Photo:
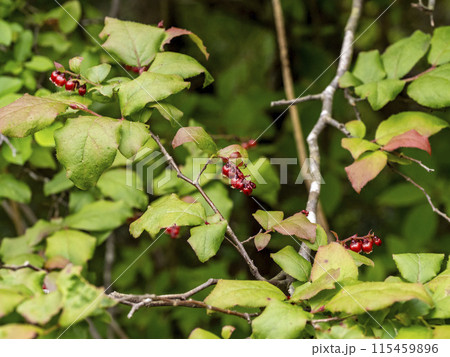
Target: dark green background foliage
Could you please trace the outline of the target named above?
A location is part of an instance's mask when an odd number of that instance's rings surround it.
[[[192,1],[175,0],[145,1],[129,0],[121,4],[117,18],[155,25],[162,19],[166,28],[173,26],[189,29],[202,39],[210,54],[208,62],[193,43],[182,37],[171,40],[168,50],[189,54],[199,60],[216,80],[212,85],[202,89],[203,76],[192,79],[190,90],[172,96],[169,101],[185,113],[181,122],[186,127],[191,119],[201,124],[213,136],[236,136],[246,139],[257,138],[274,119],[281,117],[261,138],[257,147],[249,151],[250,158],[267,157],[297,157],[290,120],[282,107],[270,108],[270,102],[284,97],[271,2],[251,0],[231,1],[204,0]],[[359,195],[351,188],[344,167],[354,162],[348,152],[341,147],[342,133],[329,127],[321,137],[322,171],[326,184],[322,186],[321,200],[331,228],[344,238],[356,233],[364,236],[370,229],[383,238],[383,245],[371,255],[376,267],[360,267],[360,279],[381,281],[397,270],[391,254],[408,253],[450,253],[450,232],[446,222],[433,213],[421,192],[387,169],[365,187]],[[84,57],[87,64],[93,65],[110,60],[93,39],[61,14],[50,13],[58,7],[51,1],[0,1],[0,22],[15,23],[11,41],[0,35],[0,106],[7,105],[25,93],[44,93],[55,90],[48,78],[54,60],[67,66],[68,59],[78,55]],[[217,256],[202,265],[187,242],[189,230],[182,227],[180,239],[173,240],[166,234],[147,250],[152,241],[147,235],[137,239],[130,238],[127,224],[115,230],[115,260],[112,270],[113,290],[128,293],[173,293],[186,291],[210,278],[248,279],[247,267],[235,250],[225,242]],[[335,65],[325,71],[335,59],[340,50],[344,26],[349,12],[349,1],[300,1],[288,0],[283,3],[296,94],[321,92],[335,75]],[[27,183],[33,193],[29,205],[40,219],[66,215],[77,210],[75,206],[102,199],[101,187],[84,192],[61,180],[63,187],[47,186],[42,181],[61,171],[61,165],[54,159],[54,149],[33,143],[33,151],[20,153],[23,162],[10,163],[5,143],[1,146],[0,169]],[[232,316],[206,315],[203,309],[173,308],[140,309],[131,319],[127,319],[128,306],[115,306],[113,312],[114,318],[130,338],[178,338],[188,336],[193,329],[200,326],[219,335],[223,325],[236,326],[233,337],[247,337],[252,330],[245,321]],[[428,16],[410,7],[409,2],[398,2],[377,21],[371,24],[392,1],[366,1],[355,45],[355,60],[358,52],[378,49],[381,53],[390,44],[419,30],[432,34]],[[403,166],[401,170],[425,188],[437,206],[450,215],[450,178],[449,131],[445,130],[430,139],[434,155],[415,149],[404,149],[404,153],[435,169],[432,174],[415,165]],[[299,166],[291,165],[289,169],[289,183],[257,195],[258,201],[268,210],[283,210],[286,218],[306,207],[307,193],[304,185],[294,185]],[[239,237],[248,237],[257,233],[260,227],[251,214],[261,207],[240,193],[227,188],[218,191],[217,200],[233,206],[229,222]],[[371,138],[381,120],[402,111],[426,111],[450,122],[449,109],[431,110],[413,102],[403,90],[398,99],[375,112],[367,101],[357,103]],[[81,1],[80,21],[97,40],[111,5],[109,1]],[[275,233],[267,249],[257,252],[252,243],[248,244],[250,254],[265,277],[276,274],[277,270],[269,255],[292,243],[291,238]],[[96,287],[104,285],[105,245],[98,246],[83,276]],[[320,102],[310,102],[299,105],[303,129],[308,134],[320,114]],[[355,119],[353,111],[340,90],[336,95],[333,115],[338,121],[345,122]],[[169,144],[178,129],[165,120],[154,120],[151,128]],[[18,236],[15,225],[0,207],[0,238]],[[434,17],[437,26],[450,25],[450,3],[438,0],[439,9]],[[88,322],[83,321],[68,329],[63,338],[90,338]],[[90,108],[106,116],[120,117],[118,104],[97,103]],[[91,319],[103,337],[107,334],[108,318],[100,314]],[[0,319],[0,325],[20,321],[20,316],[14,313]],[[175,150],[175,159],[182,164],[188,153],[186,149]],[[424,57],[414,69],[414,75],[429,67]],[[223,147],[240,141],[217,139],[217,145]],[[116,65],[112,70],[113,76],[126,76]],[[61,27],[45,19],[59,16]],[[126,272],[122,273],[142,251],[146,251]],[[101,231],[94,234],[100,243],[104,238]],[[60,330],[47,336],[56,337]],[[198,299],[208,296],[206,291]]]

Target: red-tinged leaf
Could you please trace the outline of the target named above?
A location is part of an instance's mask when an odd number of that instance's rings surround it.
[[[406,132],[400,135],[393,137],[383,148],[383,150],[388,151],[392,151],[398,148],[403,147],[408,147],[417,148],[423,150],[427,152],[431,155],[431,147],[429,141],[427,137],[418,133],[416,130],[412,129],[412,130]]]
[[[361,189],[370,181],[376,177],[387,164],[387,154],[380,151],[369,153],[356,161],[351,165],[346,167],[345,170],[352,185],[352,186],[357,193],[360,193]]]
[[[316,233],[317,225],[312,223],[307,219],[305,215],[301,213],[297,213],[292,216],[287,218],[278,224],[272,227],[274,229],[281,234],[286,235],[294,235],[299,238],[308,240],[312,243],[314,243],[316,237]]]
[[[268,244],[270,242],[271,236],[270,234],[266,233],[259,233],[254,237],[254,241],[256,249],[259,251],[263,250]]]
[[[208,133],[201,127],[183,127],[178,130],[172,142],[172,147],[175,148],[185,143],[189,142],[193,142],[197,145],[199,149],[205,152],[210,155],[217,153],[217,147],[215,143]]]
[[[173,38],[178,37],[184,35],[188,35],[190,38],[197,46],[204,55],[207,60],[209,57],[209,53],[208,53],[205,45],[204,45],[202,40],[195,34],[188,30],[174,27],[171,27],[165,31],[166,33],[166,37],[163,43],[162,42],[162,47],[166,44],[170,43]]]
[[[10,137],[24,137],[41,130],[53,123],[55,119],[58,115],[66,110],[69,104],[61,101],[49,98],[37,97],[26,94],[9,105],[0,109],[0,133]]]

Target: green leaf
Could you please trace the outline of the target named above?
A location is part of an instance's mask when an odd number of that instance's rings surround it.
[[[395,338],[398,339],[429,339],[433,338],[433,330],[427,327],[423,326],[416,325],[418,326],[402,327],[399,331],[399,332]]]
[[[417,29],[411,36],[398,41],[387,48],[381,57],[383,62],[384,68],[387,74],[388,78],[401,78],[409,72],[414,66],[425,54],[429,48],[431,36],[422,32]]]
[[[403,112],[391,116],[380,124],[377,129],[375,136],[377,142],[381,145],[385,145],[394,137],[411,130],[415,130],[422,135],[428,137],[440,131],[440,130],[449,126],[447,122],[435,116],[422,112]]]
[[[358,276],[358,271],[356,263],[344,247],[336,242],[333,242],[327,245],[319,247],[319,248],[315,257],[311,273],[311,281],[318,280],[322,275],[329,274],[328,272],[333,269],[340,269],[340,273],[337,281],[341,281],[348,278],[352,278],[356,279]]]
[[[81,4],[77,1],[69,1],[61,5],[63,7],[58,7],[49,13],[47,16],[48,19],[57,19],[59,27],[63,33],[68,34],[76,29],[81,18]]]
[[[53,233],[63,228],[62,219],[58,218],[53,220],[49,222],[44,220],[39,220],[35,223],[33,227],[28,228],[25,233],[25,237],[27,241],[30,246],[35,246],[39,244],[44,238]]]
[[[18,306],[26,297],[25,295],[19,292],[12,289],[0,288],[0,299],[2,303],[0,305],[0,318],[1,318],[7,315],[15,310],[16,306]]]
[[[154,239],[161,228],[169,227],[175,224],[179,226],[193,226],[203,224],[206,220],[206,213],[201,203],[188,203],[181,200],[174,194],[163,197],[156,201],[152,202],[145,213],[137,220],[130,225],[130,233],[136,238],[140,236],[145,229]]]
[[[348,71],[346,71],[339,79],[339,84],[340,88],[347,88],[349,87],[361,85],[362,83],[357,77],[350,72]]]
[[[269,256],[288,274],[299,281],[306,281],[309,279],[311,271],[311,264],[296,251],[292,246],[288,245],[283,248],[276,253],[273,253]]]
[[[257,182],[257,186],[253,191],[252,195],[259,198],[272,205],[276,205],[278,201],[278,193],[280,189],[280,181],[279,176],[273,164],[271,164],[269,159],[265,157],[259,157],[257,161],[249,161],[247,164],[247,168],[253,180],[253,181]]]
[[[87,189],[95,185],[101,175],[113,162],[117,152],[120,134],[120,121],[104,117],[98,117],[83,116],[76,118],[67,120],[65,126],[55,132],[55,136],[57,155],[58,160],[64,165],[67,171],[67,176],[79,189]]]
[[[120,131],[121,135],[119,147],[119,151],[127,158],[130,158],[137,154],[137,153],[144,145],[148,141],[150,137],[148,126],[142,123],[127,121],[129,120],[125,120],[121,122],[121,126]]]
[[[433,303],[430,296],[421,284],[403,283],[366,282],[354,285],[347,285],[324,307],[331,312],[345,312],[351,314],[362,314],[371,311],[380,310],[390,306],[396,302],[408,301],[414,299],[420,300],[431,306]]]
[[[12,32],[11,28],[7,22],[3,20],[0,20],[0,45],[8,46],[11,44],[12,38]]]
[[[205,87],[214,81],[214,80],[210,73],[197,61],[191,57],[183,54],[171,52],[159,52],[156,56],[148,71],[155,73],[168,74],[173,74],[181,76],[184,79],[190,78],[198,75],[204,72],[205,78],[203,87]]]
[[[30,269],[21,269],[16,271],[6,270],[0,270],[0,283],[3,287],[8,286],[8,288],[12,287],[18,291],[27,295],[28,296],[43,295],[42,285],[46,272],[42,271],[34,271]]]
[[[450,94],[448,90],[450,83],[450,63],[439,67],[413,81],[409,86],[407,92],[408,96],[410,97],[418,103],[424,106],[437,109],[448,107],[450,106]]]
[[[26,30],[22,32],[21,32],[14,46],[13,53],[14,51],[14,56],[17,61],[22,62],[30,56],[32,52],[33,38],[33,34],[31,30]]]
[[[441,325],[437,326],[433,326],[434,329],[433,334],[433,338],[436,339],[450,339],[450,325]]]
[[[83,57],[78,56],[71,58],[69,61],[69,67],[71,71],[78,74],[79,73],[80,73],[82,61],[83,61]]]
[[[27,237],[21,236],[22,237],[10,238],[3,238],[1,242],[0,251],[0,255],[2,256],[2,260],[5,261],[20,255],[32,253],[32,249],[29,244]]]
[[[273,226],[272,228],[281,234],[286,235],[294,235],[299,238],[308,240],[313,243],[314,243],[316,236],[316,231],[317,225],[312,223],[308,220],[304,214],[300,213],[297,213],[292,216],[285,219],[278,224]]]
[[[366,133],[366,127],[364,123],[360,120],[353,120],[346,123],[345,126],[352,136],[358,138],[364,138]]]
[[[15,149],[15,156],[13,153],[9,145],[2,145],[2,155],[6,161],[18,165],[24,165],[24,163],[28,161],[32,154],[32,136],[21,138],[14,138],[10,139],[10,143]]]
[[[442,262],[444,258],[444,254],[419,253],[421,254],[394,254],[393,258],[403,278],[410,282],[424,283],[435,277],[440,270]]]
[[[450,268],[447,268],[447,269],[438,275],[433,279],[426,284],[426,287],[430,289],[432,291],[434,291],[441,286],[448,286],[450,283]]]
[[[189,83],[184,81],[179,75],[168,75],[148,72],[144,72],[137,78],[131,81],[125,83],[120,86],[118,94],[122,115],[127,116],[137,112],[145,107],[149,103],[150,103],[162,100],[189,87]]]
[[[0,97],[10,93],[14,93],[21,89],[22,85],[22,81],[20,79],[6,76],[0,76]]]
[[[192,228],[190,231],[191,236],[188,241],[192,248],[195,252],[200,262],[204,263],[212,257],[216,255],[224,238],[227,226],[227,221],[223,221],[214,224],[204,225]]]
[[[359,138],[343,138],[341,141],[341,146],[349,151],[354,159],[358,159],[361,155],[362,154],[368,151],[373,151],[377,150],[381,147],[380,146],[367,140]]]
[[[221,339],[218,336],[206,330],[199,328],[195,328],[191,333],[188,338],[191,339]]]
[[[82,265],[92,258],[93,256],[96,244],[96,238],[81,232],[73,230],[63,230],[55,233],[46,239],[47,245],[45,253],[48,258],[52,258],[57,256],[61,256],[67,259],[75,265]]]
[[[354,66],[353,74],[364,83],[367,83],[379,81],[386,77],[386,73],[383,68],[380,55],[378,50],[374,50],[372,51],[364,52],[360,52],[356,61],[355,68]]]
[[[327,245],[328,243],[328,239],[327,234],[323,228],[319,225],[317,225],[316,234],[316,238],[313,244],[307,241],[303,242],[312,250],[317,251],[320,246]]]
[[[51,70],[54,68],[54,64],[52,60],[51,61],[48,57],[36,55],[32,57],[30,61],[25,63],[24,66],[29,69],[33,71],[40,72],[46,72]]]
[[[44,325],[49,322],[51,318],[59,312],[62,306],[61,295],[57,290],[48,294],[38,296],[24,302],[17,308],[17,312],[21,314],[29,323],[36,324]]]
[[[31,191],[26,183],[18,180],[10,174],[0,174],[0,198],[8,198],[15,201],[23,203],[29,203],[31,199]]]
[[[0,109],[0,132],[7,136],[14,137],[24,137],[39,131],[53,123],[57,115],[65,111],[68,106],[69,105],[60,101],[54,100],[48,98],[36,97],[26,94],[14,102]]]
[[[273,226],[280,224],[284,217],[284,213],[281,211],[267,211],[259,210],[254,213],[253,212],[253,216],[258,222],[265,230],[272,230]]]
[[[221,335],[223,339],[229,339],[236,328],[235,327],[230,325],[226,325],[225,327],[224,325],[221,331]]]
[[[405,182],[394,185],[388,188],[379,195],[377,196],[377,200],[380,205],[396,207],[408,206],[420,201],[424,198],[423,193],[418,189],[414,186],[409,183]]]
[[[285,300],[286,297],[282,291],[273,285],[265,281],[241,280],[219,280],[213,290],[204,301],[206,303],[213,306],[226,309],[231,308],[237,305],[244,307],[263,307],[268,305],[273,300]]]
[[[35,133],[34,134],[35,141],[41,146],[44,147],[55,147],[54,134],[55,131],[63,126],[62,122],[57,121],[59,122],[55,122],[46,128]]]
[[[42,334],[42,329],[32,325],[21,324],[15,323],[6,324],[0,327],[0,339],[29,339],[36,338],[41,332]]]
[[[148,205],[148,197],[146,193],[138,188],[142,183],[140,177],[133,171],[119,168],[105,172],[100,178],[97,185],[104,196],[109,197],[116,201],[122,201],[131,207],[138,208],[144,210]]]
[[[335,288],[335,284],[338,280],[340,273],[340,268],[336,269],[331,269],[326,272],[326,274],[321,275],[318,279],[312,282],[308,282],[296,288],[294,292],[291,297],[290,301],[296,302],[309,299],[315,296],[320,292],[324,290],[329,290]]]
[[[431,47],[428,56],[428,62],[433,65],[440,65],[445,63],[450,62],[450,26],[443,26],[435,29],[432,36],[431,41]]]
[[[51,148],[47,148],[36,145],[32,145],[32,154],[29,159],[30,164],[34,167],[40,169],[49,169],[56,170],[57,166],[56,161],[53,156],[53,151]]]
[[[285,339],[298,338],[302,330],[303,330],[310,315],[300,307],[275,300],[270,302],[262,314],[252,321],[252,337],[254,338]]]
[[[77,212],[65,218],[64,223],[71,228],[92,231],[107,231],[115,229],[124,224],[127,218],[132,216],[132,211],[128,205],[121,201],[115,202],[100,200],[84,206]]]
[[[44,183],[44,195],[47,196],[63,192],[67,190],[68,190],[74,186],[73,182],[68,179],[66,175],[66,172],[67,171],[63,170],[53,176],[51,180]]]
[[[258,234],[254,236],[254,243],[257,250],[260,251],[264,249],[268,244],[270,242],[271,236],[270,234],[266,233],[258,233]]]
[[[104,292],[103,288],[97,288],[85,281],[80,275],[81,267],[67,266],[64,270],[60,272],[57,278],[57,286],[62,295],[63,307],[63,311],[59,319],[59,323],[62,327],[66,327],[84,319],[93,313],[102,303],[102,299],[104,296]]]
[[[433,300],[435,305],[433,310],[430,315],[431,318],[442,319],[446,319],[450,318],[450,293],[449,284],[447,283],[446,285],[438,286],[435,291],[433,295]]]
[[[232,153],[237,152],[239,153],[241,158],[248,158],[248,154],[247,150],[242,147],[242,146],[237,144],[233,144],[219,150],[217,156],[223,158],[229,158]]]
[[[172,142],[172,147],[175,148],[187,142],[194,142],[199,149],[203,151],[209,155],[214,155],[217,151],[217,147],[215,143],[209,134],[201,127],[181,127],[177,132]]]
[[[374,179],[382,170],[386,166],[387,162],[387,157],[386,153],[380,151],[376,151],[365,154],[357,159],[352,165],[345,167],[345,170],[352,185],[352,186],[357,193],[360,193],[361,189],[370,181]]]
[[[111,65],[104,63],[87,69],[86,74],[87,79],[95,83],[99,83],[103,82],[108,75],[111,69]]]
[[[129,21],[123,21],[113,18],[105,17],[105,26],[99,35],[100,38],[106,40],[102,47],[109,51],[113,56],[117,58],[123,63],[128,65],[141,67],[149,65],[159,51],[166,36],[164,29],[153,26],[141,24]]]
[[[428,203],[423,203],[412,208],[410,210],[403,221],[402,234],[408,241],[408,246],[413,247],[417,249],[421,248],[435,237],[439,223],[438,216],[433,212]]]
[[[179,126],[179,122],[183,116],[183,112],[182,112],[177,108],[171,104],[162,102],[160,102],[147,106],[150,108],[155,108],[159,112],[162,117],[169,121],[173,127],[178,126]]]
[[[373,267],[375,266],[374,262],[372,260],[361,254],[348,250],[348,253],[351,255],[355,262],[358,267],[362,265],[365,265]]]
[[[395,79],[388,79],[379,81],[368,83],[361,85],[355,88],[355,92],[359,97],[364,99],[367,98],[373,110],[378,110],[382,108],[389,102],[395,99],[399,93],[404,89],[405,83],[404,81]]]

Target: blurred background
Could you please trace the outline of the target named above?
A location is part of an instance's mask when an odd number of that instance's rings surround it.
[[[282,116],[261,138],[257,147],[250,151],[250,158],[264,156],[271,158],[297,157],[289,118],[282,107],[270,108],[270,102],[284,97],[271,0],[223,0],[81,1],[80,21],[87,31],[78,28],[62,31],[44,19],[46,14],[59,8],[55,1],[0,1],[0,17],[19,23],[33,34],[34,42],[31,50],[66,64],[69,58],[79,55],[92,62],[111,61],[96,43],[105,15],[155,25],[163,19],[165,28],[173,26],[190,30],[202,39],[210,54],[208,62],[195,46],[183,38],[175,38],[168,48],[186,53],[198,59],[210,72],[215,79],[213,84],[203,90],[201,79],[194,81],[189,91],[175,96],[172,102],[184,112],[183,126],[191,119],[200,123],[224,146],[257,137],[277,118]],[[360,195],[355,193],[348,182],[344,168],[353,162],[349,153],[340,146],[342,133],[327,127],[320,140],[324,181],[321,199],[331,229],[346,237],[356,233],[365,234],[371,229],[383,239],[383,245],[370,256],[376,268],[362,267],[362,280],[381,280],[396,270],[391,254],[422,252],[450,253],[450,232],[448,224],[433,213],[421,192],[387,169],[365,187]],[[335,75],[335,66],[322,73],[338,56],[351,1],[320,0],[282,0],[293,75],[298,96],[315,81],[305,94],[320,93]],[[199,263],[194,253],[186,243],[187,233],[182,230],[182,237],[176,241],[164,236],[115,283],[111,289],[125,293],[160,293],[183,292],[211,278],[249,278],[246,267],[234,249],[225,243],[217,256],[205,264]],[[229,324],[237,327],[233,337],[248,337],[249,329],[245,321],[229,316],[207,316],[203,310],[180,308],[141,309],[128,321],[128,307],[119,306],[114,309],[114,319],[129,338],[169,338],[186,337],[194,327],[201,327],[218,334],[223,325]],[[355,44],[355,58],[359,51],[378,49],[382,52],[390,43],[410,35],[416,28],[431,34],[430,17],[411,7],[410,1],[397,1],[378,21],[374,20],[391,4],[390,0],[365,1],[363,14],[357,35],[364,33]],[[450,132],[446,130],[431,138],[433,155],[413,149],[404,151],[436,170],[429,173],[414,164],[401,169],[426,189],[437,206],[450,214]],[[306,208],[306,188],[294,183],[299,171],[298,166],[290,165],[288,185],[279,185],[276,171],[268,170],[267,177],[274,182],[269,189],[259,193],[256,198],[266,210],[283,210],[287,216]],[[260,228],[250,214],[261,208],[255,202],[227,188],[217,197],[224,209],[231,212],[231,225],[241,239],[256,234]],[[112,271],[113,281],[150,244],[148,236],[137,240],[130,238],[126,226],[115,233],[115,260]],[[405,95],[401,96],[378,112],[373,112],[365,101],[357,104],[368,129],[368,137],[372,138],[378,123],[391,115],[404,110],[433,111],[418,106]],[[293,241],[288,237],[274,236],[268,248],[257,253],[252,244],[248,244],[250,254],[264,275],[271,276],[277,272],[268,255]],[[308,134],[320,114],[320,102],[309,102],[299,105],[303,131]],[[24,81],[19,93],[51,88],[47,72],[30,79],[26,70],[15,74]],[[96,250],[96,256],[89,264],[89,281],[103,285],[105,245]],[[333,117],[342,122],[355,119],[353,110],[344,98],[341,90],[335,96]],[[436,26],[450,25],[450,1],[437,0],[435,15]],[[155,120],[151,128],[169,141],[177,131],[164,120]],[[44,197],[33,195],[32,209],[46,219],[50,208]],[[90,337],[87,323],[83,322],[71,328],[63,337],[68,338]],[[0,237],[15,236],[14,227],[4,213],[0,210]],[[11,72],[0,48],[1,76],[10,76]],[[95,324],[99,331],[106,334],[108,323],[99,321]],[[449,110],[432,112],[443,119],[450,120]],[[117,114],[117,107],[101,107],[102,113]],[[417,67],[418,72],[427,67],[423,60]],[[182,163],[184,156],[181,150],[177,154],[177,160]],[[40,173],[54,173],[50,167]],[[30,180],[30,185],[40,185]]]

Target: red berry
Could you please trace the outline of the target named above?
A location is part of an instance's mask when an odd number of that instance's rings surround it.
[[[72,80],[68,80],[65,85],[65,89],[68,91],[70,91],[74,90],[76,86],[76,82]]]
[[[139,73],[140,69],[139,67],[132,67],[132,69],[131,70],[135,73]]]
[[[222,167],[222,174],[227,177],[229,176],[231,168],[231,167],[228,163],[226,164]]]
[[[250,196],[253,190],[251,183],[249,181],[245,181],[244,184],[244,188],[243,186],[242,191],[245,195]]]
[[[249,180],[249,184],[252,189],[255,189],[256,188],[256,184],[254,182],[250,181]]]
[[[84,83],[83,85],[79,87],[78,92],[80,96],[84,96],[86,93],[86,86]]]
[[[243,180],[240,179],[235,177],[236,178],[232,178],[230,182],[231,186],[236,189],[242,189],[244,187],[244,183]]]
[[[360,240],[352,240],[350,244],[349,243],[349,248],[353,251],[357,253],[360,253],[362,249],[362,244]]]
[[[257,145],[257,141],[253,139],[250,139],[247,143],[248,146],[251,147],[255,147]]]
[[[180,227],[176,225],[172,225],[174,226],[168,227],[166,228],[165,232],[170,235],[172,239],[178,238],[179,233],[180,229]]]
[[[304,209],[305,210],[303,210],[300,212],[306,216],[310,215],[309,214],[309,211]]]
[[[132,70],[133,66],[127,65],[125,65],[124,68],[129,71]]]
[[[65,76],[63,74],[59,74],[54,81],[55,85],[59,86],[60,87],[64,86],[66,82]]]
[[[363,243],[362,244],[362,249],[365,253],[369,253],[372,252],[373,245],[373,241],[370,239],[364,239]]]
[[[378,236],[374,236],[373,241],[374,244],[378,246],[381,246],[382,245],[382,241]]]
[[[51,77],[50,78],[53,83],[54,83],[56,79],[61,73],[58,71],[56,70],[51,73]]]
[[[249,144],[246,142],[245,142],[241,144],[242,148],[247,149],[249,148]]]

